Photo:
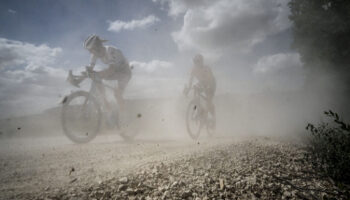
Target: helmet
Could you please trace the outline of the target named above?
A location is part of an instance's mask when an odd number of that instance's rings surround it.
[[[193,62],[196,64],[202,64],[204,59],[202,55],[200,54],[198,54],[193,57]]]
[[[89,50],[101,45],[102,45],[102,43],[107,41],[108,40],[104,40],[99,37],[100,36],[94,35],[92,35],[88,37],[84,42],[84,48],[85,48]]]

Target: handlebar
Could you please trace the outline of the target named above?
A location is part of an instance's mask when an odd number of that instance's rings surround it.
[[[188,95],[192,89],[195,95],[197,93],[199,94],[203,92],[204,90],[204,88],[198,84],[194,84],[194,85],[191,86],[193,87],[190,87],[186,85],[185,84],[183,92],[185,96],[189,96]]]
[[[91,78],[92,80],[96,79],[94,73],[96,72],[91,69],[93,68],[89,68],[87,65],[84,72],[83,70],[81,73],[81,75],[73,75],[73,74],[72,70],[69,70],[69,75],[68,73],[67,81],[74,86],[79,88],[80,87],[79,84],[84,80],[87,78]]]

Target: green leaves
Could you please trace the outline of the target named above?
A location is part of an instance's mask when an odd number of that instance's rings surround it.
[[[314,128],[315,128],[313,124],[308,123],[307,127],[306,125],[306,130],[310,130],[312,133],[313,131],[311,130],[314,130]]]
[[[300,54],[307,67],[310,66],[317,68],[321,67],[317,65],[312,65],[316,62],[323,63],[330,63],[330,67],[337,69],[340,69],[350,61],[350,52],[348,48],[350,45],[350,40],[349,36],[350,30],[350,22],[349,18],[350,14],[350,1],[346,0],[296,0],[291,0],[289,4],[291,12],[289,18],[293,23],[292,31],[293,29],[294,40],[292,45]]]
[[[311,133],[311,137],[308,144],[308,157],[313,166],[318,169],[335,179],[346,182],[350,182],[350,125],[344,122],[339,115],[331,110],[323,112],[325,115],[331,119],[334,123],[330,124],[326,123],[322,123],[317,126],[309,123],[305,128]]]

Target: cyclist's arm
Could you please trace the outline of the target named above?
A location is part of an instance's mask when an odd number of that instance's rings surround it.
[[[91,69],[92,70],[95,66],[97,59],[97,55],[96,57],[93,53],[90,60],[90,66],[89,66]]]

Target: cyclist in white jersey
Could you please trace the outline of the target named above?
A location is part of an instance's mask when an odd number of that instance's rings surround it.
[[[123,109],[124,105],[123,93],[127,85],[131,78],[131,71],[128,60],[124,56],[120,49],[110,46],[106,46],[102,43],[107,42],[96,35],[91,35],[86,39],[84,43],[84,47],[91,53],[91,57],[90,64],[87,68],[92,71],[95,66],[97,60],[99,59],[109,67],[101,71],[97,71],[96,74],[100,79],[111,80],[118,80],[118,86],[114,92],[114,94],[118,102],[120,108]],[[105,94],[104,88],[101,83],[98,88]],[[109,106],[107,101],[105,101],[108,107]]]

